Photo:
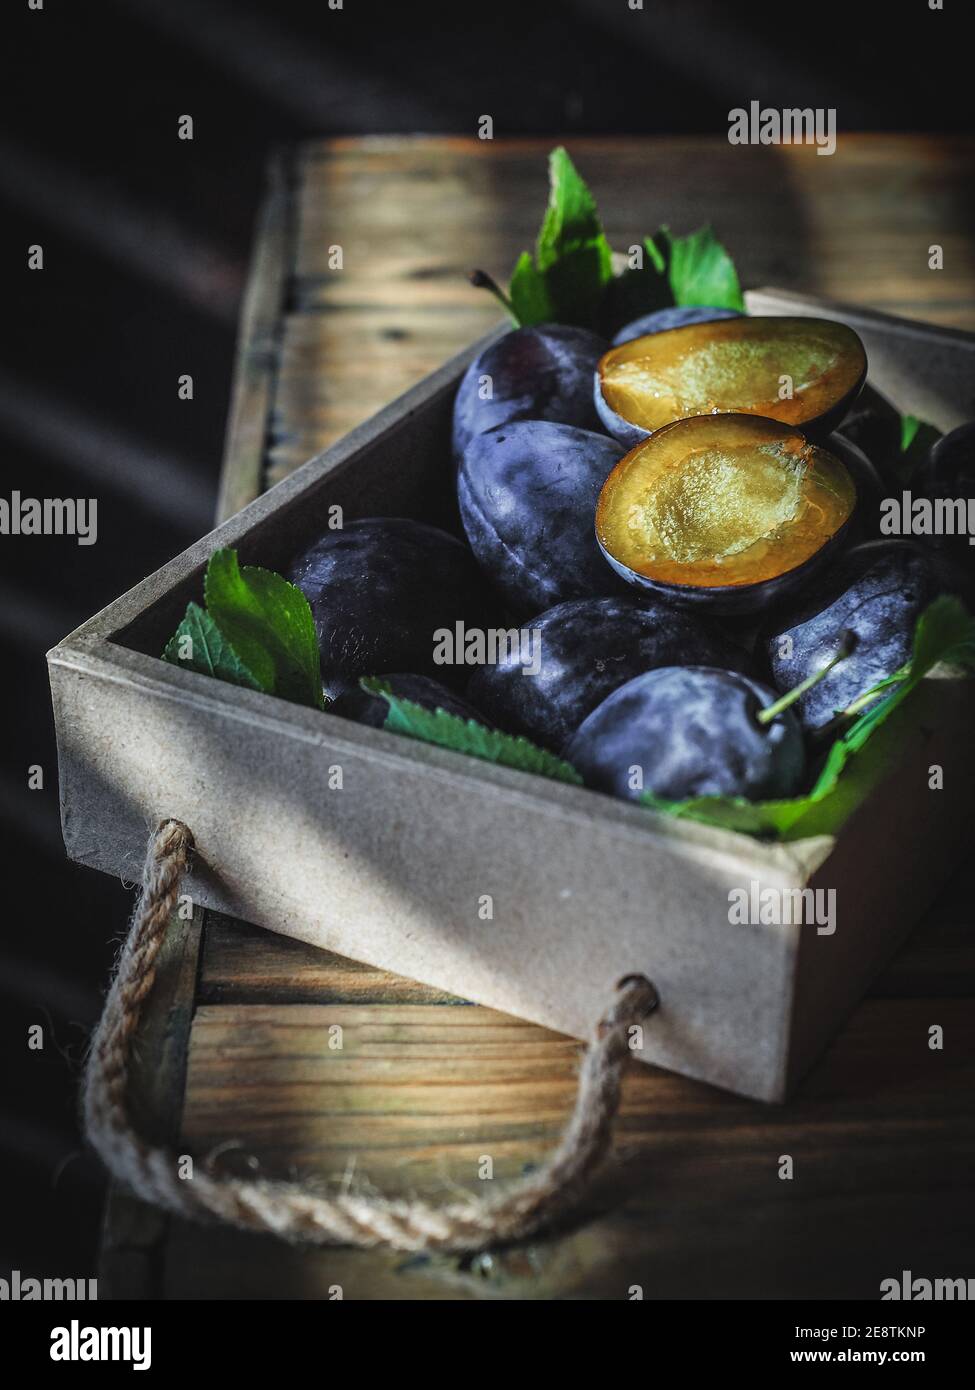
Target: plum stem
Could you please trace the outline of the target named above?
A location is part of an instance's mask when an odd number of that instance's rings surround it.
[[[840,713],[840,718],[845,719],[858,713],[876,700],[879,694],[877,688],[871,688],[855,700]],[[899,674],[903,678],[907,672],[905,666]],[[897,683],[892,679],[891,684]]]
[[[518,318],[511,301],[498,284],[491,276],[482,270],[476,269],[469,273],[469,280],[472,285],[478,288],[484,288],[497,299],[516,322],[518,322]]]
[[[839,650],[822,669],[808,677],[791,690],[780,697],[777,701],[759,711],[756,716],[758,722],[763,725],[767,724],[787,709],[817,684],[840,662],[848,657],[855,648],[857,641],[856,634],[849,630],[844,633]]]

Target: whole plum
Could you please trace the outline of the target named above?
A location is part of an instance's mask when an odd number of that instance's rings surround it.
[[[838,433],[862,450],[881,476],[891,484],[896,480],[894,470],[900,456],[901,416],[894,406],[874,388],[868,381],[850,411],[838,427]]]
[[[764,724],[757,716],[779,698],[770,688],[740,673],[702,666],[670,666],[641,675],[616,690],[587,717],[563,751],[589,787],[636,801],[644,790],[672,800],[711,795],[742,796],[752,800],[787,797],[799,791],[806,765],[801,727],[788,708]]]
[[[345,689],[350,679],[380,671],[407,670],[445,674],[433,661],[435,631],[462,621],[471,626],[482,627],[486,612],[483,583],[471,553],[461,541],[435,527],[404,518],[372,518],[349,522],[341,529],[327,532],[293,560],[287,577],[303,591],[312,608],[319,640],[325,693],[330,696]]]
[[[649,596],[643,600],[622,596],[569,601],[525,622],[532,635],[528,668],[519,649],[510,649],[498,663],[478,668],[467,690],[471,698],[505,728],[559,751],[590,712],[618,687],[650,669],[682,663],[748,671],[752,661],[746,651],[697,618]]]
[[[475,437],[464,452],[458,474],[458,497],[464,529],[479,563],[518,616],[538,612],[570,599],[610,595],[624,588],[599,552],[594,529],[595,508],[602,484],[624,451],[613,439],[565,424],[538,420],[514,422]]]
[[[958,427],[935,442],[917,472],[916,490],[933,503],[945,502],[956,504],[950,509],[954,533],[931,536],[931,543],[950,552],[963,564],[975,567],[975,548],[971,543],[972,532],[968,530],[970,522],[975,521],[975,420]]]
[[[639,337],[692,323],[708,322],[728,318],[742,317],[739,312],[731,309],[706,306],[672,306],[653,311],[628,323],[618,331],[612,340],[612,346],[618,346]]]
[[[468,701],[429,676],[406,673],[393,673],[380,676],[394,695],[431,711],[439,709],[466,721],[472,720],[491,728],[490,722]],[[385,723],[389,707],[385,699],[364,689],[355,681],[334,698],[328,707],[328,712],[374,728],[381,728]]]
[[[600,428],[591,389],[596,364],[608,345],[601,337],[586,329],[557,323],[514,329],[490,346],[468,367],[458,389],[453,412],[452,448],[457,459],[475,436],[512,421],[530,419],[556,421],[588,429]]]
[[[852,549],[835,569],[805,592],[800,604],[781,613],[768,643],[768,655],[775,685],[783,694],[824,669],[846,646],[852,649],[795,706],[806,730],[821,730],[872,686],[895,672],[911,656],[916,619],[944,587],[935,559],[914,541],[872,541]]]

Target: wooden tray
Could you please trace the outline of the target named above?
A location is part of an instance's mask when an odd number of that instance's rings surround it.
[[[906,1263],[940,1269],[951,1263],[950,1215],[969,1182],[973,1138],[960,1097],[972,1067],[969,995],[973,979],[966,896],[961,884],[876,989],[787,1112],[771,1112],[642,1067],[628,1081],[620,1152],[627,1157],[596,1201],[596,1223],[520,1251],[479,1261],[413,1261],[349,1251],[300,1255],[267,1242],[172,1223],[117,1195],[109,1212],[104,1292],[199,1296],[323,1296],[337,1282],[349,1297],[626,1296],[633,1281],[653,1296],[875,1296],[879,1278]],[[471,1146],[499,1155],[498,1177],[538,1158],[556,1134],[572,1096],[576,1044],[400,980],[231,922],[215,913],[201,913],[171,941],[165,980],[155,1000],[140,1097],[157,1134],[178,1134],[187,1051],[189,1066],[183,1133],[195,1149],[235,1138],[273,1170],[346,1174],[349,1164],[382,1186],[429,1192],[471,1181]],[[258,247],[249,323],[242,340],[237,406],[228,444],[224,507],[247,499],[271,458],[286,472],[298,417],[281,413],[281,312],[285,288],[292,302],[285,337],[301,334],[289,264],[309,253],[293,242],[295,227],[312,219],[325,179],[355,167],[354,142],[340,142],[334,151],[310,150],[296,187],[282,184],[267,213],[272,235]],[[327,1073],[319,1023],[337,1003],[364,1045]],[[362,166],[379,161],[390,178],[433,157],[406,141],[393,151],[363,142]],[[952,1065],[920,1045],[925,1020],[936,1015],[959,1042]],[[807,1153],[804,1188],[777,1182],[775,1165],[779,1152]],[[938,1175],[918,1191],[918,1172]],[[307,429],[329,429],[309,412]],[[850,1171],[847,1154],[856,1148],[859,1168]]]

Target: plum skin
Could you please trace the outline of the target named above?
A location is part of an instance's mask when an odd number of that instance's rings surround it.
[[[615,347],[639,337],[692,323],[709,322],[722,319],[742,317],[740,311],[727,308],[695,305],[691,306],[672,306],[652,311],[628,323],[613,336],[611,346]]]
[[[784,693],[825,667],[852,635],[854,645],[851,653],[798,701],[796,708],[802,725],[812,732],[823,728],[877,682],[893,674],[911,657],[916,620],[943,587],[934,561],[914,541],[871,541],[849,551],[839,566],[803,597],[801,605],[782,613],[766,646],[775,686]]]
[[[488,577],[519,616],[540,612],[569,599],[613,595],[623,587],[603,559],[596,542],[594,523],[596,503],[606,477],[622,455],[619,445],[608,437],[550,421],[517,421],[475,437],[464,452],[456,481],[461,517],[471,548]]]
[[[868,380],[847,415],[837,427],[837,432],[862,452],[873,466],[876,473],[889,487],[896,484],[894,467],[900,455],[901,417],[895,407],[873,387]]]
[[[805,770],[805,753],[801,728],[790,709],[762,726],[755,715],[778,698],[772,689],[740,673],[704,666],[670,666],[648,672],[619,687],[587,717],[565,747],[564,758],[580,773],[588,787],[638,802],[645,791],[676,802],[700,796],[739,796],[754,800],[792,796],[800,790]],[[642,786],[631,786],[633,768],[642,771]]]
[[[432,711],[439,709],[464,721],[473,720],[489,728],[492,724],[470,702],[431,677],[412,673],[386,673],[377,677],[389,685],[391,692],[399,698],[410,701]],[[383,728],[390,707],[383,697],[366,690],[357,682],[352,682],[334,697],[326,711],[372,728]]]
[[[370,518],[347,522],[343,528],[325,533],[293,559],[286,576],[306,595],[313,613],[319,640],[325,694],[331,697],[347,688],[349,681],[381,671],[418,671],[449,680],[451,676],[433,662],[435,630],[463,621],[467,626],[483,627],[487,610],[482,580],[472,555],[462,541],[435,527],[406,518]],[[458,667],[456,682],[468,678],[470,670]]]
[[[625,596],[567,601],[525,622],[532,633],[532,653],[538,652],[538,672],[526,673],[517,650],[498,663],[478,668],[468,687],[468,696],[500,725],[558,752],[586,717],[616,688],[655,667],[689,663],[749,671],[753,662],[747,651],[694,617],[651,598],[645,601]]]
[[[937,440],[928,452],[917,473],[917,491],[933,502],[946,499],[968,502],[975,499],[975,421],[961,425]],[[970,545],[967,531],[953,534],[924,537],[927,544],[954,554],[963,565],[975,567],[975,546]]]
[[[584,328],[558,324],[544,325],[515,329],[485,349],[466,369],[457,392],[453,410],[452,449],[456,461],[475,436],[514,420],[534,419],[555,421],[593,430],[600,428],[590,385],[597,364],[608,345],[601,337]],[[492,399],[480,399],[480,381],[485,375],[492,379]]]

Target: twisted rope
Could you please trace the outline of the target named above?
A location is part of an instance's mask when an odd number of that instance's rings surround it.
[[[109,1170],[144,1199],[191,1218],[215,1217],[238,1228],[275,1234],[290,1241],[322,1245],[385,1246],[404,1251],[473,1251],[528,1236],[575,1205],[610,1144],[612,1122],[619,1104],[621,1075],[629,1050],[629,1028],[658,1006],[656,988],[641,975],[621,979],[616,998],[596,1029],[581,1066],[575,1108],[557,1147],[540,1168],[488,1198],[468,1197],[440,1206],[420,1201],[343,1193],[331,1196],[317,1194],[297,1183],[234,1178],[198,1170],[192,1178],[180,1179],[176,1152],[152,1145],[136,1132],[127,1109],[127,1092],[132,1046],[155,978],[157,958],[193,846],[192,833],[179,820],[163,822],[150,840],[139,902],[91,1046],[83,1092],[84,1119],[89,1138]]]

